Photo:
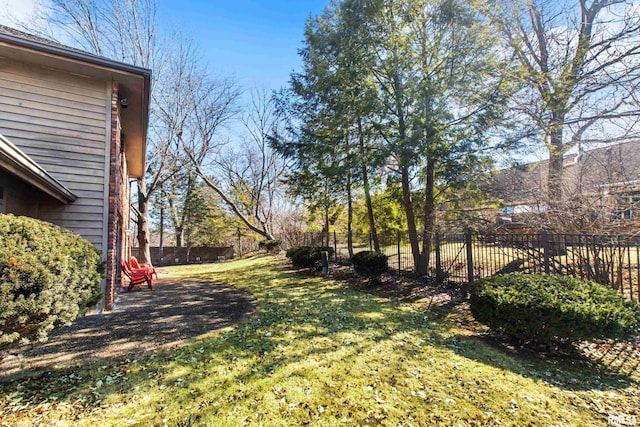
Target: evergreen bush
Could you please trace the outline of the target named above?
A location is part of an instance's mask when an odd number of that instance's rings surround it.
[[[103,268],[99,253],[92,244],[69,231],[45,222],[29,218],[10,215],[0,215],[0,348],[11,346],[20,343],[45,340],[53,328],[69,324],[78,317],[97,304],[101,297],[100,287]]]
[[[378,279],[383,274],[388,271],[388,256],[379,252],[369,251],[357,252],[352,256],[351,261],[354,267],[355,272],[359,275],[371,279]]]
[[[321,251],[327,251],[329,256],[332,256],[334,252],[333,248],[329,247],[313,246],[295,246],[287,250],[286,255],[292,262],[294,266],[302,268],[318,268],[321,261]]]
[[[552,275],[502,275],[478,281],[471,286],[470,295],[471,310],[476,320],[499,332],[527,341],[548,344],[598,339],[625,339],[637,336],[640,325],[640,307],[636,302],[626,301],[614,290],[600,284],[571,277]]]

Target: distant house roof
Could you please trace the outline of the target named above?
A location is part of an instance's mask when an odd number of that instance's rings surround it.
[[[127,156],[129,172],[132,177],[140,177],[144,175],[150,98],[151,70],[144,68],[116,61],[66,46],[57,42],[38,36],[0,25],[0,57],[16,60],[107,81],[118,81],[121,98],[127,98],[128,108],[121,112],[122,127],[126,133],[125,149]]]
[[[68,189],[53,177],[6,138],[0,134],[0,167],[6,170],[42,191],[63,203],[68,204],[76,200],[77,197]]]
[[[622,143],[603,147],[564,157],[563,185],[567,194],[585,194],[633,187],[637,187],[640,182],[640,139],[635,139]],[[543,161],[515,166],[497,171],[492,178],[489,191],[492,196],[501,199],[507,205],[523,204],[536,200],[542,200],[545,193],[548,174],[548,160]]]

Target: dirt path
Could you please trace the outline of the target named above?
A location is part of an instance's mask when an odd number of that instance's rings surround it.
[[[0,354],[0,382],[17,377],[84,363],[88,360],[121,358],[175,344],[236,323],[248,317],[255,310],[256,300],[251,294],[234,288],[195,279],[186,279],[175,281],[162,278],[155,283],[153,292],[145,286],[136,287],[132,292],[120,292],[114,310],[100,314],[93,313],[78,319],[71,325],[55,331],[47,342],[28,348],[14,350],[7,354]]]

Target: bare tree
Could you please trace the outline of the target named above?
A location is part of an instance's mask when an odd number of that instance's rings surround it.
[[[514,99],[514,108],[521,115],[515,119],[527,117],[537,131],[533,138],[544,143],[549,155],[547,189],[549,199],[556,204],[563,198],[563,156],[570,148],[585,142],[608,142],[627,138],[639,129],[635,125],[640,115],[640,108],[634,97],[640,83],[640,12],[634,2],[622,0],[575,0],[567,2],[558,2],[554,0],[533,0],[524,2],[503,1],[490,8],[489,14],[504,35],[519,63],[513,78],[521,83],[521,89]]]
[[[78,48],[120,61],[152,69],[154,58],[158,50],[158,27],[156,18],[157,10],[156,0],[50,0],[49,7],[41,9],[40,20],[50,26],[38,28],[37,32],[50,38],[62,37],[64,42],[70,43]]]
[[[246,227],[267,239],[273,239],[273,218],[274,204],[280,196],[280,183],[284,170],[284,165],[270,148],[267,137],[279,123],[272,100],[266,91],[256,89],[251,92],[250,104],[241,120],[247,135],[240,146],[232,147],[215,140],[216,132],[220,126],[235,114],[235,102],[239,94],[236,88],[228,81],[217,82],[202,82],[194,87],[193,132],[189,141],[183,137],[183,147],[191,160],[195,170],[207,186],[214,190]]]

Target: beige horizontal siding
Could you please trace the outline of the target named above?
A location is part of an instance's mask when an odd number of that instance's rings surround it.
[[[102,147],[95,147],[99,144],[89,144],[89,141],[86,141],[86,145],[81,146],[82,150],[80,153],[77,146],[69,143],[54,143],[56,147],[57,151],[73,154],[88,155],[96,155],[104,157],[104,142],[102,142]],[[52,143],[45,141],[37,140],[28,140],[28,145],[34,154],[36,149],[41,149],[46,151],[50,150]]]
[[[67,73],[62,73],[57,70],[39,67],[34,67],[28,64],[12,61],[0,62],[0,76],[7,76],[8,80],[25,83],[37,86],[49,88],[53,85],[61,92],[66,92],[84,96],[92,96],[99,100],[102,96],[97,94],[103,88],[103,82],[75,74]]]
[[[61,221],[67,221],[67,224],[82,224],[86,225],[87,223],[100,222],[102,221],[102,213],[93,213],[95,214],[88,213],[72,212],[74,213],[65,212],[61,212],[49,211],[41,214],[41,219],[48,221],[54,222]]]
[[[44,97],[41,95],[14,89],[12,86],[4,87],[1,86],[3,91],[3,96],[22,99],[40,104],[40,109],[45,109],[53,107],[63,107],[76,109],[80,111],[84,109],[91,112],[100,113],[101,109],[92,104],[71,101],[55,97]]]
[[[87,176],[71,174],[66,174],[65,179],[68,184],[67,186],[68,188],[75,187],[75,183],[88,184],[94,184],[103,186],[104,182],[103,174],[101,173],[100,175],[92,176]]]
[[[50,173],[60,181],[66,181],[65,177],[66,173],[65,168],[70,171],[72,170],[77,173],[87,172],[87,174],[91,174],[90,172],[100,173],[95,161],[88,160],[72,159],[63,157],[54,157],[53,154],[45,156],[39,155],[35,150],[24,147],[19,147],[34,160],[42,166],[45,170],[50,171],[48,166],[51,165],[61,166],[63,170],[58,173]],[[59,152],[61,156],[69,155],[67,153],[63,152]],[[11,140],[11,136],[7,137]]]
[[[52,105],[10,97],[5,94],[0,98],[0,109],[9,113],[25,114],[25,108],[32,117],[53,118],[57,120],[61,123],[72,123],[80,118],[86,125],[101,127],[104,123],[103,111],[97,112],[88,111],[57,105]]]
[[[103,250],[103,226],[107,211],[105,204],[105,193],[108,189],[105,182],[107,143],[110,127],[108,120],[110,116],[109,93],[111,82],[98,81],[75,75],[26,65],[0,58],[0,132],[76,195],[78,199],[70,205],[46,204],[40,206],[40,218],[54,223],[78,233],[94,244],[98,249]]]
[[[0,86],[10,88],[21,92],[35,94],[43,97],[44,98],[52,98],[67,101],[71,101],[86,104],[95,104],[100,102],[101,98],[99,97],[91,96],[90,92],[84,92],[79,90],[78,93],[73,93],[60,90],[60,85],[55,83],[36,85],[20,81],[13,78],[14,76],[0,73]],[[87,88],[87,90],[95,90],[93,89]]]
[[[17,112],[8,111],[8,109],[2,108],[0,111],[0,121],[10,123],[12,123],[19,128],[25,114],[28,113],[31,119],[30,124],[33,126],[37,126],[45,133],[59,132],[64,135],[71,131],[72,136],[79,134],[87,134],[98,135],[104,138],[104,128],[99,125],[89,125],[85,119],[76,118],[74,121],[67,117],[62,120],[53,113],[49,113],[49,117],[42,117],[39,111],[30,115],[31,111],[23,109],[16,109]],[[101,124],[104,125],[104,119]]]
[[[7,119],[2,120],[3,128],[17,133],[20,132],[33,132],[33,129],[37,128],[39,132],[38,133],[50,136],[56,138],[61,141],[67,140],[71,141],[81,139],[88,141],[100,141],[100,135],[91,132],[60,127],[59,128],[43,125],[38,119],[28,116],[32,119],[32,123],[25,123],[21,121],[14,121]]]
[[[43,129],[39,129],[41,132],[36,132],[32,130],[25,130],[20,128],[5,126],[7,127],[2,127],[3,122],[0,122],[0,131],[9,132],[18,135],[13,138],[35,141],[48,142],[57,146],[58,144],[78,145],[78,137],[74,136],[67,136],[48,133]],[[88,138],[83,139],[82,144],[83,146],[94,147],[100,147],[100,143],[104,148],[104,141],[100,141],[92,136]]]
[[[86,203],[74,203],[74,212],[69,214],[81,214],[79,215],[88,214],[98,214],[102,215],[103,209],[101,205],[97,205],[94,203],[87,203],[87,201],[83,199]],[[46,211],[55,212],[61,211],[64,209],[57,208],[59,209],[51,208]]]
[[[82,165],[89,168],[93,165],[104,163],[104,155],[96,154],[95,149],[88,150],[84,147],[78,147],[78,150],[72,150],[68,145],[58,144],[52,146],[51,144],[44,144],[37,146],[34,144],[23,150],[27,154],[34,160],[39,163],[45,163],[63,158],[63,160],[75,167]],[[54,146],[57,151],[51,151]]]

